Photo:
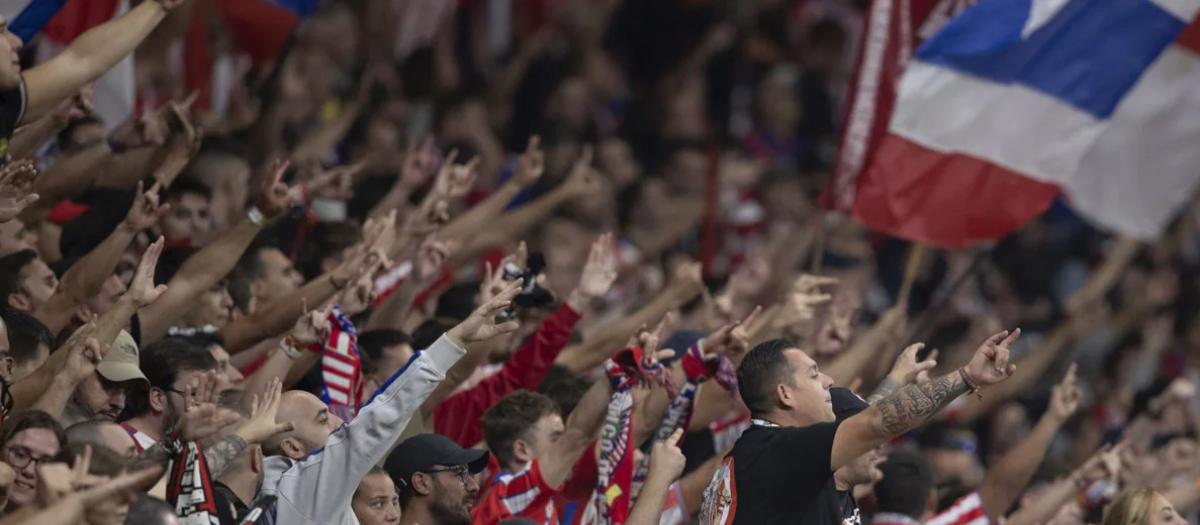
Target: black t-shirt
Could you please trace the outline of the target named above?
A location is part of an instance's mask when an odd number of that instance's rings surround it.
[[[805,427],[771,427],[755,424],[745,431],[717,471],[705,492],[700,521],[702,525],[837,525],[843,524],[844,506],[834,485],[830,465],[833,442],[839,423],[820,423]]]
[[[24,81],[22,78],[20,86],[16,88],[0,92],[0,166],[3,166],[7,158],[10,141],[18,125],[24,117],[27,99]]]

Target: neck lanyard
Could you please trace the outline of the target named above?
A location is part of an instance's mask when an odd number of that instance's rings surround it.
[[[767,427],[780,427],[780,425],[762,419],[754,418],[750,420],[753,425]]]

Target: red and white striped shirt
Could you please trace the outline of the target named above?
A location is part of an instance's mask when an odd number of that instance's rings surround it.
[[[487,488],[482,500],[474,508],[472,525],[496,525],[506,520],[519,517],[532,519],[542,525],[560,525],[560,521],[554,501],[554,496],[559,490],[548,485],[541,475],[539,462],[535,459],[530,467],[518,473],[503,472],[494,476],[493,481]]]
[[[989,525],[990,522],[982,506],[982,500],[978,492],[972,492],[958,500],[948,508],[927,520],[923,525]],[[917,521],[905,515],[890,513],[879,513],[874,516],[873,525],[919,525]]]

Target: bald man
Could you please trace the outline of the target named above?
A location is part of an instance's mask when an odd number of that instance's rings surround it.
[[[409,363],[390,378],[347,425],[319,399],[307,392],[289,391],[283,396],[277,415],[277,422],[292,422],[295,430],[277,435],[264,443],[264,477],[261,492],[252,507],[260,508],[272,518],[269,522],[284,524],[360,525],[351,507],[353,495],[362,480],[396,443],[414,412],[445,377],[446,372],[464,355],[466,346],[515,330],[518,326],[515,321],[496,325],[495,318],[522,289],[517,281],[434,342],[428,349],[417,353]]]
[[[127,431],[115,422],[95,420],[97,421],[84,421],[71,426],[66,431],[69,443],[76,443],[89,444],[95,446],[103,446],[125,457],[131,458],[137,456],[137,448],[133,438]]]

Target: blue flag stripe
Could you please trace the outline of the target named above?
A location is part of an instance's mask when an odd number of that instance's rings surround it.
[[[322,0],[266,0],[270,3],[288,10],[302,18],[309,16],[317,10]]]
[[[15,19],[9,21],[9,30],[27,43],[51,20],[68,0],[32,0]]]
[[[1022,32],[1030,16],[1034,0],[984,0],[954,19],[920,47],[916,55],[919,60],[998,83],[1023,85],[1052,97],[1101,119],[1108,118],[1144,72],[1178,36],[1186,24],[1150,0],[1071,0],[1047,22],[1023,39]]]

